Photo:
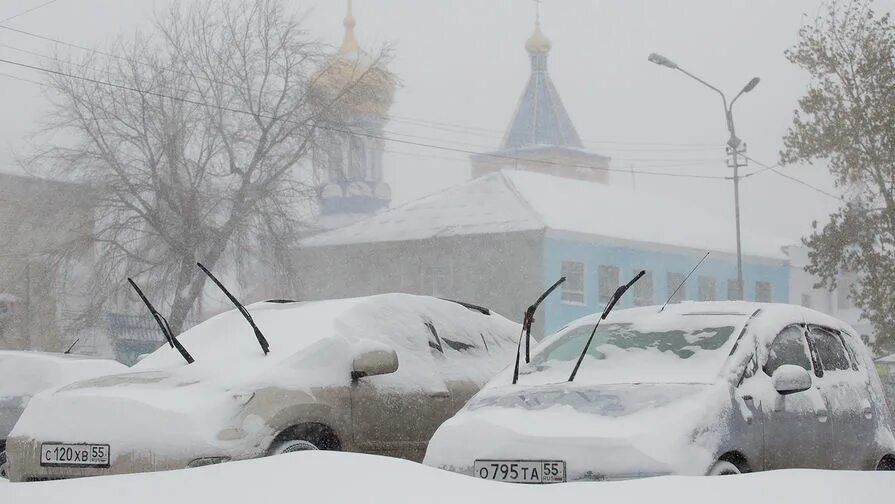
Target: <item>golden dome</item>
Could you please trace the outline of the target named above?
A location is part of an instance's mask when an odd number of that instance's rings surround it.
[[[539,22],[538,23],[533,34],[526,43],[526,50],[531,53],[545,53],[549,52],[552,46],[550,40],[542,33]]]
[[[334,58],[315,75],[315,89],[329,99],[339,99],[344,106],[342,110],[352,115],[361,114],[386,115],[393,102],[396,85],[394,76],[359,47],[354,31],[356,21],[352,14],[352,1],[348,0],[348,10],[344,21],[345,33],[342,45]]]

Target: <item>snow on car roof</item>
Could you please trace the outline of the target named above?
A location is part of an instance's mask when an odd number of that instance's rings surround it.
[[[196,360],[188,366],[177,351],[165,345],[133,366],[132,374],[86,381],[67,387],[62,391],[91,389],[90,394],[109,395],[126,394],[116,387],[120,384],[147,390],[160,390],[194,385],[215,390],[251,390],[255,387],[282,383],[283,367],[308,375],[299,388],[347,382],[353,357],[366,349],[393,348],[399,355],[399,372],[381,377],[380,381],[397,387],[442,390],[446,385],[432,370],[432,357],[428,341],[429,332],[428,323],[439,332],[443,341],[462,348],[480,348],[479,358],[454,359],[448,371],[482,383],[507,364],[520,326],[494,313],[487,315],[454,302],[430,297],[405,294],[384,294],[368,297],[292,303],[257,303],[246,307],[270,344],[270,354],[264,355],[248,323],[237,310],[232,310],[213,317],[181,334],[178,339]],[[154,402],[154,398],[149,394],[147,400]]]
[[[503,170],[416,200],[348,226],[319,234],[303,240],[303,246],[327,246],[362,243],[414,240],[448,236],[538,230],[579,233],[609,238],[735,253],[733,227],[705,209],[669,195],[634,192],[613,185],[587,182],[525,171]],[[754,257],[786,259],[783,248],[790,240],[754,230],[744,230],[744,253]],[[609,213],[623,218],[598,218]]]
[[[0,351],[0,368],[2,375],[0,382],[0,397],[31,395],[43,390],[80,380],[128,371],[127,366],[112,360],[69,354],[25,351]]]

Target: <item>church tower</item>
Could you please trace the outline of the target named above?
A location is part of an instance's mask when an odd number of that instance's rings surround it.
[[[315,154],[314,162],[322,178],[319,193],[321,216],[320,222],[323,227],[336,227],[364,218],[389,205],[391,198],[390,188],[383,178],[384,128],[388,111],[392,105],[396,85],[392,75],[359,46],[354,30],[356,23],[352,10],[352,0],[348,0],[346,17],[343,22],[345,30],[343,41],[337,54],[318,75],[316,85],[325,99],[331,98],[339,104],[333,114],[334,128],[323,133],[320,147]]]
[[[491,153],[473,155],[471,159],[473,177],[504,169],[519,169],[590,181],[607,182],[610,158],[585,151],[575,127],[548,72],[548,57],[552,47],[551,41],[541,31],[540,14],[538,10],[534,32],[524,45],[531,63],[530,76],[499,150]]]

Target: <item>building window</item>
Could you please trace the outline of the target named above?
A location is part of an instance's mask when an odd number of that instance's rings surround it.
[[[614,293],[619,286],[620,271],[618,267],[601,265],[598,269],[599,303],[607,303],[611,298]]]
[[[684,273],[670,272],[667,275],[667,298],[669,299],[669,303],[677,303],[686,299],[686,292],[685,277]]]
[[[703,276],[698,277],[698,301],[713,301],[717,300],[717,289],[715,277]]]
[[[449,297],[451,288],[450,284],[451,280],[451,275],[450,268],[446,266],[429,266],[424,268],[423,273],[423,286],[422,284],[423,293],[429,295],[436,297]]]
[[[755,300],[758,302],[772,302],[772,285],[768,282],[761,281],[757,281],[755,284],[756,293],[755,291]]]
[[[736,278],[732,278],[727,281],[727,301],[735,301],[740,298],[739,293],[737,287],[737,282]]]
[[[812,296],[809,294],[802,294],[801,297],[801,304],[803,307],[810,308],[812,307]]]
[[[561,265],[561,276],[565,276],[566,280],[562,285],[562,301],[565,303],[581,305],[585,304],[584,268],[584,264],[580,262],[567,261],[563,261]]]
[[[655,304],[654,295],[654,283],[652,271],[646,271],[645,275],[633,286],[633,294],[635,306],[647,306]]]

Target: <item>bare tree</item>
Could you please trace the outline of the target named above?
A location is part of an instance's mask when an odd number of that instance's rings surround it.
[[[248,276],[263,259],[275,266],[277,276],[292,280],[288,250],[314,210],[317,182],[308,160],[319,130],[340,131],[341,107],[364,95],[368,70],[379,67],[385,51],[347,82],[325,79],[329,51],[303,31],[300,19],[278,0],[228,1],[203,0],[175,6],[158,16],[153,30],[118,44],[114,58],[99,55],[55,67],[49,83],[55,97],[46,132],[71,139],[39,153],[33,161],[41,167],[51,166],[58,177],[85,182],[96,188],[94,229],[90,233],[96,245],[87,319],[121,300],[126,276],[138,276],[155,298],[169,302],[171,328],[179,332],[199,299],[207,278],[196,270],[196,262]]]

